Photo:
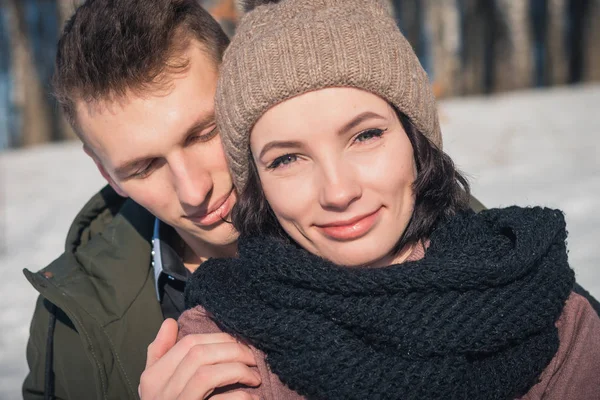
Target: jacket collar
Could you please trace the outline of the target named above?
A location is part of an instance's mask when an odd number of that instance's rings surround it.
[[[71,299],[71,307],[75,304],[103,325],[122,317],[139,294],[151,271],[151,241],[154,218],[147,210],[131,200],[119,196],[108,185],[91,199],[74,220],[68,234],[64,253],[46,268],[34,274],[25,269],[25,273],[36,289],[52,302],[61,308],[62,299]],[[54,288],[63,293],[52,293]]]

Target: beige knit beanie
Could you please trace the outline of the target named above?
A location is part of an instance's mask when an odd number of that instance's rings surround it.
[[[216,97],[216,116],[223,144],[236,188],[241,191],[246,185],[251,158],[249,143],[250,132],[256,122],[267,110],[289,98],[311,91],[329,87],[355,87],[381,96],[406,115],[420,132],[441,149],[442,143],[434,96],[428,78],[410,45],[401,33],[390,13],[385,0],[273,0],[247,2],[247,13],[240,21],[236,33],[223,58]]]

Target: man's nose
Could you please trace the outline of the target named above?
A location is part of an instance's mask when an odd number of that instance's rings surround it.
[[[210,173],[196,163],[186,162],[185,158],[181,160],[171,167],[174,180],[174,184],[179,201],[184,209],[196,209],[204,204],[211,193],[213,188],[212,179]]]

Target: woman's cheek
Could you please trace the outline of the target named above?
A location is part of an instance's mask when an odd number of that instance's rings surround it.
[[[392,154],[383,148],[368,154],[362,154],[356,157],[353,161],[353,169],[363,182],[376,183],[380,181],[389,182],[390,174],[394,174],[397,173],[399,161],[397,155]]]
[[[271,177],[262,181],[265,196],[275,214],[286,219],[296,220],[306,212],[306,208],[315,201],[311,197],[314,190],[311,184],[311,180],[305,177],[291,176],[286,176],[282,177]]]

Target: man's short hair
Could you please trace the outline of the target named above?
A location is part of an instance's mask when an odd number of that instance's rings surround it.
[[[230,41],[220,26],[210,14],[200,6],[198,0],[87,0],[66,23],[58,44],[53,81],[53,91],[70,124],[75,125],[75,101],[82,100],[88,102],[118,98],[131,91],[140,93],[168,83],[168,76],[187,71],[189,62],[183,55],[192,40],[197,40],[218,66]]]

